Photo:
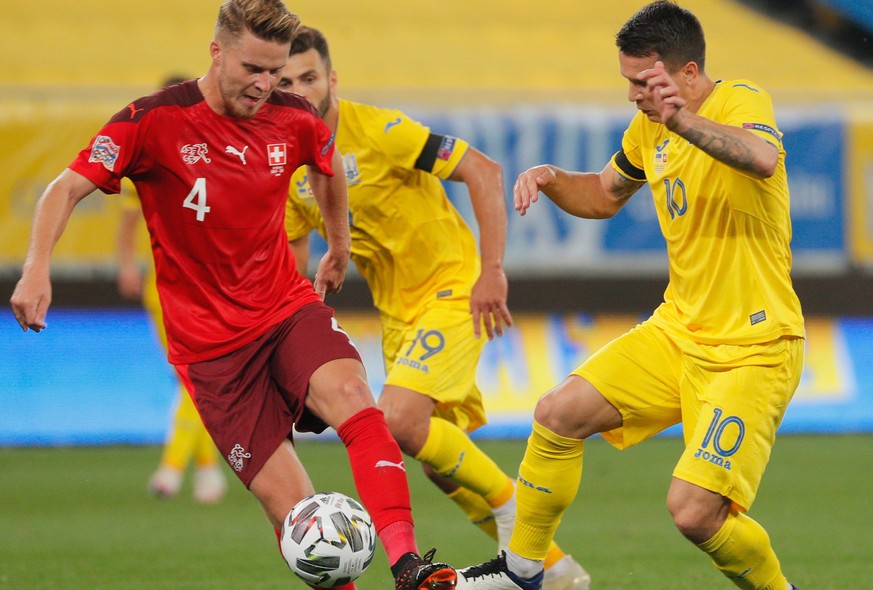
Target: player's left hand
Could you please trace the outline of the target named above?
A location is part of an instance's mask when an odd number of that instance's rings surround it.
[[[661,123],[671,129],[675,129],[684,113],[681,108],[687,103],[680,95],[679,87],[667,71],[662,61],[656,61],[652,68],[643,71],[637,76],[641,80],[647,82],[647,89],[651,94],[653,105],[659,114]]]
[[[481,338],[481,327],[484,323],[487,336],[489,340],[493,339],[495,333],[499,336],[503,335],[504,326],[509,327],[513,325],[512,317],[507,306],[508,282],[502,269],[485,269],[480,275],[472,290],[470,302],[470,308],[476,338]]]

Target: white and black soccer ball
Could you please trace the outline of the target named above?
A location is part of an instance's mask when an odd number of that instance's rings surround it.
[[[375,553],[376,533],[370,516],[359,502],[343,494],[335,492],[326,492],[311,495],[298,502],[286,517],[281,530],[280,545],[283,556],[291,570],[308,584],[321,588],[331,588],[349,583],[359,577],[371,563]]]

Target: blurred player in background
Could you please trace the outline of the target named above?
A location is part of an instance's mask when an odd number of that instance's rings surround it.
[[[300,20],[279,0],[227,0],[220,7],[214,40],[210,43],[211,67],[202,78],[176,85],[130,103],[108,122],[66,170],[49,185],[37,205],[24,270],[10,301],[21,329],[43,330],[51,298],[50,255],[76,204],[96,189],[118,194],[123,176],[133,180],[150,235],[171,363],[175,365],[206,426],[229,465],[260,502],[277,535],[290,508],[314,489],[292,445],[293,427],[317,432],[333,426],[345,444],[359,497],[372,517],[399,590],[450,590],[457,579],[453,568],[418,555],[403,456],[369,390],[360,356],[322,299],[342,286],[350,250],[346,183],[332,172],[342,167],[331,133],[306,100],[275,90]],[[302,165],[308,166],[309,179],[326,221],[328,250],[320,263],[314,285],[296,272],[283,224],[291,174]]]
[[[476,383],[476,368],[486,340],[480,336],[483,328],[489,340],[513,323],[507,304],[507,281],[503,269],[506,223],[505,200],[501,167],[461,139],[437,134],[400,112],[341,100],[337,95],[337,74],[332,68],[327,41],[318,30],[301,26],[278,87],[309,99],[334,134],[348,184],[352,242],[351,256],[368,283],[381,316],[383,353],[387,376],[379,401],[390,429],[404,452],[422,462],[429,477],[465,511],[470,519],[503,545],[509,541],[514,513],[514,482],[467,436],[486,421],[481,395]],[[294,174],[285,225],[301,271],[305,271],[311,230],[325,233],[325,223],[310,190],[306,168]],[[546,587],[555,590],[586,590],[591,579],[580,565],[552,542],[546,557]],[[444,192],[440,179],[466,183],[480,232],[480,254],[474,236]]]
[[[192,460],[194,464],[193,495],[197,502],[211,504],[219,502],[226,492],[227,483],[219,462],[220,456],[187,391],[180,385],[178,398],[158,468],[148,480],[148,491],[160,499],[173,499],[180,491],[186,469]],[[136,255],[136,238],[142,219],[139,201],[132,184],[126,178],[122,185],[121,212],[118,230],[117,248],[118,264],[118,288],[121,295],[129,300],[141,302],[148,313],[161,342],[166,350],[167,344],[153,266],[150,262],[145,273]],[[174,75],[163,82],[162,87],[183,83],[187,78]]]
[[[531,435],[518,473],[517,517],[508,550],[490,562],[459,571],[458,588],[535,590],[541,587],[543,560],[562,515],[576,495],[582,472],[584,439],[599,432],[619,450],[634,445],[675,424],[683,425],[685,448],[674,469],[666,503],[679,531],[710,557],[715,566],[736,586],[750,590],[791,590],[765,530],[746,514],[754,501],[780,422],[800,380],[804,347],[804,320],[791,281],[789,196],[783,147],[770,98],[757,84],[744,80],[714,82],[705,74],[705,45],[702,27],[694,15],[669,0],[647,5],[626,22],[616,37],[621,75],[629,81],[628,97],[639,111],[625,132],[620,150],[600,173],[569,172],[550,165],[535,166],[519,176],[514,190],[515,208],[523,215],[542,192],[567,213],[584,218],[610,218],[647,182],[651,188],[668,251],[670,278],[664,301],[649,319],[598,351],[537,403]]]

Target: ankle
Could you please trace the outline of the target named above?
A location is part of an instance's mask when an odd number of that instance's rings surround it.
[[[511,572],[524,580],[530,580],[536,576],[544,570],[544,561],[525,558],[509,550],[505,551],[507,568]]]

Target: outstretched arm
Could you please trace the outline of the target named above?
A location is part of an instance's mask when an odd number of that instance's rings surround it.
[[[29,245],[21,277],[17,284],[10,300],[11,306],[16,319],[23,330],[31,329],[38,332],[46,327],[45,319],[48,308],[51,302],[50,259],[53,249],[63,232],[74,208],[82,199],[96,189],[96,185],[83,176],[69,169],[65,169],[55,180],[50,183],[37,203],[32,226]]]
[[[525,215],[529,207],[539,199],[539,192],[543,193],[559,207],[566,212],[577,217],[593,219],[602,219],[614,216],[644,183],[626,178],[620,174],[608,163],[600,173],[567,171],[552,165],[546,164],[533,167],[520,174],[514,186],[514,208],[521,215]]]
[[[472,290],[470,305],[476,338],[481,337],[481,325],[484,324],[488,340],[493,339],[495,332],[499,336],[503,336],[503,326],[512,326],[512,318],[507,305],[508,283],[503,267],[505,249],[507,217],[501,166],[473,147],[469,147],[448,180],[464,182],[467,186],[479,228],[481,265],[481,273]]]
[[[323,174],[314,167],[308,166],[308,176],[311,189],[320,209],[325,225],[326,240],[329,248],[320,262],[313,282],[315,289],[323,299],[326,293],[337,292],[341,289],[349,259],[351,244],[348,216],[348,193],[341,159],[338,150],[334,150],[331,166],[335,173],[332,177]]]

